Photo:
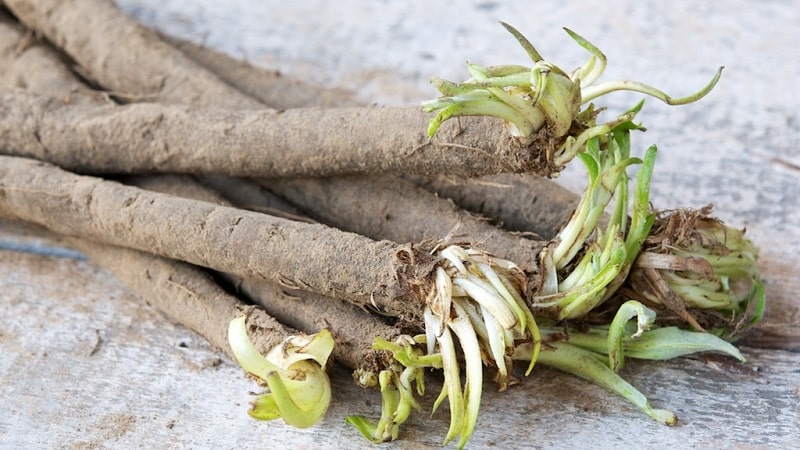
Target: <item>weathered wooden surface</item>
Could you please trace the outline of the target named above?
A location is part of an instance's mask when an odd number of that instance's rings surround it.
[[[586,56],[558,28],[566,25],[593,41],[610,57],[607,79],[632,76],[681,96],[703,84],[719,64],[727,67],[716,91],[699,104],[672,109],[649,100],[640,118],[651,130],[634,139],[641,148],[656,142],[661,151],[655,173],[652,200],[657,208],[717,204],[717,214],[733,226],[747,226],[749,236],[759,244],[769,303],[767,331],[742,349],[750,361],[742,366],[713,356],[629,365],[624,374],[659,407],[674,409],[682,420],[677,428],[662,427],[622,400],[580,380],[540,368],[523,384],[501,395],[488,388],[471,447],[532,448],[621,447],[788,448],[800,440],[800,290],[797,273],[800,266],[800,120],[797,115],[799,62],[796,51],[800,10],[793,1],[758,2],[734,1],[702,5],[686,0],[657,5],[615,0],[592,12],[588,4],[547,3],[387,2],[344,6],[323,2],[241,2],[239,7],[208,2],[126,0],[119,3],[146,23],[314,81],[358,90],[363,99],[387,103],[415,102],[436,94],[424,82],[432,74],[454,79],[464,78],[463,62],[493,63],[524,62],[524,54],[495,22],[505,19],[524,32],[544,55],[570,68],[582,63]],[[4,225],[0,231],[0,317],[0,448],[187,448],[355,448],[369,445],[342,422],[346,413],[379,414],[379,395],[356,388],[343,370],[334,373],[335,399],[324,422],[309,430],[292,430],[280,423],[255,422],[245,415],[249,392],[255,388],[230,361],[192,333],[165,320],[100,269],[71,256],[41,256],[49,251]],[[382,448],[438,448],[447,426],[446,410],[430,418],[427,412],[415,414],[403,430],[402,440]],[[619,95],[610,104],[617,112],[633,104],[639,96]],[[570,170],[563,183],[576,189],[583,182],[580,170]]]

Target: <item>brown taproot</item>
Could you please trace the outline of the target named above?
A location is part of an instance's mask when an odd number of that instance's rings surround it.
[[[156,193],[93,177],[72,174],[47,163],[23,158],[3,156],[0,160],[0,212],[27,221],[37,223],[59,233],[149,252],[244,277],[268,280],[276,283],[285,282],[319,294],[344,299],[363,306],[369,306],[409,320],[420,320],[421,301],[429,288],[427,278],[434,266],[429,252],[416,246],[373,240],[318,224],[302,223],[223,206]]]
[[[259,69],[245,62],[213,49],[167,35],[161,34],[162,38],[204,68],[243,93],[275,109],[283,109],[314,106],[327,107],[358,106],[354,93],[344,89],[318,86],[284,74],[276,70]]]
[[[309,334],[325,329],[331,332],[336,342],[332,353],[335,360],[352,370],[380,371],[388,364],[386,352],[373,350],[372,346],[377,336],[392,342],[401,334],[401,328],[386,324],[379,318],[356,306],[345,302],[288,286],[253,278],[241,278],[222,273],[223,277],[239,292],[263,308],[270,315],[285,325]],[[135,178],[125,181],[136,186],[153,191],[216,204],[227,204],[226,200],[214,191],[198,184],[189,177],[183,176],[167,175]],[[238,184],[233,193],[241,198],[243,188],[254,187]],[[257,192],[245,192],[247,198],[252,201]]]
[[[121,12],[112,0],[5,0],[4,4],[26,26],[42,35],[72,58],[93,81],[123,98],[168,99],[190,104],[203,104],[212,97],[220,107],[239,107],[260,108],[261,104],[231,87],[217,82],[216,78],[180,52],[162,41],[157,34]]]
[[[505,172],[526,172],[551,173],[546,146],[524,145],[507,133],[500,121],[485,117],[469,117],[446,123],[435,138],[429,139],[425,132],[429,115],[411,107],[304,108],[283,111],[267,110],[239,110],[145,103],[122,105],[78,105],[55,98],[12,90],[0,95],[0,144],[4,153],[46,160],[72,170],[87,173],[151,173],[155,172],[202,173],[270,177],[301,176],[323,176],[366,173],[445,173],[468,176]]]
[[[538,273],[538,254],[547,243],[540,238],[530,239],[512,234],[493,225],[484,217],[467,213],[449,201],[440,198],[398,177],[364,176],[288,179],[263,180],[264,186],[304,209],[307,215],[324,223],[376,239],[387,239],[397,242],[420,242],[432,239],[445,239],[449,241],[466,243],[504,259],[513,261],[528,273]]]

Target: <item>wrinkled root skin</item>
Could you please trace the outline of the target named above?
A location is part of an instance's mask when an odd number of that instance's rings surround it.
[[[0,134],[5,144],[4,153],[48,161],[67,169],[83,173],[118,173],[137,174],[162,172],[266,177],[321,176],[373,173],[406,173],[429,174],[447,172],[454,175],[469,176],[508,172],[530,172],[549,175],[558,170],[552,164],[553,153],[562,139],[553,139],[545,128],[526,142],[511,136],[499,120],[485,117],[468,117],[446,124],[432,140],[424,132],[429,115],[411,107],[309,108],[285,110],[238,110],[144,103],[119,106],[110,104],[82,105],[20,91],[11,91],[0,96]]]
[[[401,246],[395,254],[396,262],[395,274],[399,284],[407,288],[407,295],[412,296],[419,301],[416,314],[405,319],[406,328],[422,331],[425,327],[422,318],[422,311],[425,305],[425,301],[434,290],[433,273],[441,258],[431,254],[436,245],[433,241],[426,241],[419,244]]]
[[[420,323],[425,276],[434,267],[424,251],[386,241],[377,241],[317,224],[300,223],[227,207],[147,191],[91,177],[71,174],[46,163],[11,157],[0,157],[0,213],[45,226],[56,232],[145,251],[244,277],[253,277],[347,300],[365,307],[371,306],[404,320]]]

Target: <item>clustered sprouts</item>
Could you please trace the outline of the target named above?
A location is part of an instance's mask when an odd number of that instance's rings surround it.
[[[395,440],[412,411],[421,407],[416,397],[425,394],[425,371],[442,370],[445,383],[433,406],[434,412],[447,399],[451,420],[443,443],[458,439],[459,449],[467,443],[477,424],[483,384],[484,365],[492,368],[500,391],[514,383],[513,361],[527,361],[527,377],[537,362],[582,377],[626,398],[656,421],[672,426],[678,420],[673,412],[652,407],[646,396],[618,375],[627,358],[663,360],[703,351],[719,351],[744,362],[741,352],[719,336],[730,336],[760,320],[764,305],[763,285],[756,264],[756,249],[741,231],[726,227],[702,210],[659,215],[650,210],[649,189],[656,158],[656,147],[648,148],[641,159],[631,155],[631,131],[644,129],[632,122],[643,103],[604,124],[596,125],[596,108],[589,102],[617,90],[637,91],[671,104],[691,103],[705,96],[718,82],[721,68],[704,88],[688,97],[674,98],[650,86],[629,80],[596,83],[607,65],[602,51],[569,29],[568,35],[591,54],[587,63],[569,74],[541,57],[532,44],[513,27],[503,24],[529,54],[534,67],[511,65],[483,67],[469,63],[470,79],[459,84],[436,78],[432,82],[444,97],[422,103],[424,111],[436,112],[427,131],[432,138],[443,121],[462,115],[488,115],[505,120],[512,135],[524,140],[542,132],[561,143],[551,160],[556,169],[577,156],[587,168],[588,184],[570,221],[540,254],[541,285],[527,286],[529,281],[515,264],[470,246],[452,245],[436,247],[431,254],[438,259],[423,306],[424,332],[414,336],[402,335],[392,342],[378,337],[372,347],[392,355],[385,368],[355,373],[359,384],[380,389],[382,401],[381,417],[376,422],[358,414],[346,419],[373,443]],[[330,399],[330,385],[324,371],[333,341],[327,330],[311,337],[293,337],[262,357],[249,342],[242,317],[231,324],[230,340],[241,366],[270,390],[256,401],[251,415],[264,419],[280,417],[293,426],[309,426],[322,416]],[[702,309],[711,334],[691,314]],[[658,314],[673,313],[680,321],[659,320]],[[631,188],[628,169],[640,165]]]
[[[346,422],[356,427],[362,435],[373,442],[378,443],[398,439],[399,428],[408,418],[413,409],[421,409],[414,394],[423,395],[425,390],[424,377],[424,369],[441,369],[443,365],[442,354],[425,354],[420,344],[424,344],[423,335],[413,338],[406,335],[400,335],[395,342],[390,342],[380,337],[376,338],[373,348],[390,352],[394,358],[387,368],[383,369],[377,373],[360,370],[356,371],[355,377],[359,385],[366,387],[380,387],[382,402],[381,416],[377,424],[362,415],[351,415],[346,418]]]
[[[451,421],[445,440],[445,444],[460,435],[459,448],[464,446],[472,433],[477,422],[483,385],[483,365],[492,366],[496,372],[495,381],[502,391],[510,384],[512,356],[517,342],[529,342],[534,353],[539,352],[541,337],[535,320],[523,298],[525,279],[521,270],[513,263],[472,248],[450,245],[442,249],[434,249],[441,260],[434,273],[434,281],[424,309],[425,334],[415,337],[402,337],[394,344],[379,339],[373,348],[392,351],[395,362],[390,369],[378,373],[378,378],[383,400],[382,416],[376,426],[362,416],[352,416],[347,419],[372,441],[381,441],[396,437],[396,427],[406,419],[411,407],[416,405],[409,380],[416,380],[417,393],[424,391],[420,368],[441,368],[444,376],[443,390],[433,405],[435,411],[446,398],[449,404]],[[360,374],[360,380],[375,380],[374,374]],[[529,357],[528,374],[536,360]],[[462,358],[465,377],[462,384]]]
[[[632,119],[632,115],[625,115],[603,124],[596,124],[596,108],[590,102],[612,92],[623,90],[643,93],[671,105],[679,105],[695,102],[711,91],[721,76],[721,67],[708,84],[695,93],[677,99],[651,86],[636,81],[618,80],[595,84],[606,68],[607,58],[597,47],[569,29],[564,29],[575,42],[590,53],[590,58],[584,65],[569,73],[543,58],[531,43],[518,31],[510,25],[501,22],[525,50],[533,63],[532,67],[517,65],[504,65],[484,67],[471,63],[466,65],[471,77],[460,84],[434,77],[432,83],[442,95],[438,99],[422,102],[424,111],[438,112],[430,122],[427,135],[433,137],[441,124],[452,117],[481,115],[496,117],[504,120],[512,134],[523,141],[543,131],[549,140],[561,141],[560,145],[551,156],[551,167],[560,168],[582,151],[586,142],[593,137],[604,135],[617,125]]]
[[[246,316],[242,315],[232,320],[229,326],[228,335],[229,344],[237,361],[242,368],[268,390],[256,398],[249,413],[254,418],[266,420],[281,418],[288,424],[300,428],[306,428],[315,424],[326,412],[331,399],[331,386],[327,373],[327,362],[334,345],[333,337],[329,331],[324,330],[312,336],[298,335],[289,337],[269,351],[266,355],[261,355],[247,335]]]
[[[745,238],[744,231],[727,226],[717,219],[710,217],[711,206],[698,210],[683,210],[667,212],[657,219],[652,232],[645,242],[645,247],[638,258],[629,282],[632,294],[654,307],[672,313],[698,330],[706,329],[717,334],[733,337],[759,321],[763,313],[765,300],[763,281],[756,264],[757,250],[751,241]]]
[[[603,136],[605,142],[601,143],[601,137],[593,137],[587,142],[585,151],[578,156],[586,166],[589,179],[587,187],[573,215],[549,247],[539,255],[543,272],[543,284],[533,299],[532,306],[536,312],[561,320],[580,318],[607,299],[625,279],[653,222],[653,216],[649,212],[649,187],[656,155],[656,147],[647,150],[643,161],[630,156],[630,131],[638,128],[631,122],[624,122]],[[636,164],[643,164],[638,174],[632,203],[629,207],[627,168]],[[598,226],[611,199],[616,199],[614,210],[604,229]],[[569,274],[561,277],[558,273],[571,266]],[[573,261],[582,252],[580,261]]]

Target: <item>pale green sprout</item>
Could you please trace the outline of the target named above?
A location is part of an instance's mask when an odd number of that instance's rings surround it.
[[[672,326],[655,328],[644,332],[639,337],[634,337],[636,331],[629,324],[625,324],[617,342],[609,336],[610,331],[608,326],[592,326],[588,331],[582,332],[571,331],[569,335],[569,344],[600,354],[607,354],[610,345],[621,345],[624,356],[629,358],[662,361],[701,352],[713,351],[727,354],[744,363],[745,359],[738,349],[730,343],[710,333],[688,330]],[[557,331],[546,329],[545,334]],[[609,358],[609,367],[614,365]],[[617,362],[617,367],[623,365]]]
[[[649,211],[649,191],[657,150],[653,146],[646,151],[643,160],[630,157],[630,131],[642,128],[628,121],[617,125],[606,134],[590,138],[579,157],[586,167],[589,183],[573,215],[551,245],[540,253],[543,283],[531,302],[534,312],[560,320],[580,318],[609,298],[626,280],[635,263],[638,271],[651,271],[644,277],[639,273],[630,284],[640,297],[654,304],[663,304],[699,331],[703,329],[685,308],[696,308],[709,310],[732,318],[722,325],[716,325],[718,333],[734,334],[759,320],[764,310],[764,288],[757,265],[757,249],[744,235],[744,231],[731,228],[708,216],[708,211],[679,211],[660,220],[659,229],[652,230],[657,216]],[[636,177],[632,201],[629,200],[627,168],[640,162],[641,167]],[[612,199],[616,203],[604,229],[599,225]],[[631,117],[641,109],[641,103],[626,113]],[[646,239],[653,242],[645,252],[641,250]],[[677,298],[682,305],[676,310],[675,301],[667,302],[669,298]],[[678,224],[665,223],[671,219]],[[561,273],[569,267],[569,274]]]
[[[362,435],[373,442],[378,443],[397,439],[400,427],[408,418],[413,409],[421,409],[413,394],[422,395],[424,392],[424,368],[440,368],[444,365],[440,354],[426,355],[420,344],[424,344],[424,336],[413,338],[403,334],[394,343],[378,337],[373,345],[373,349],[390,351],[394,359],[387,369],[381,370],[376,377],[374,373],[358,372],[357,377],[361,386],[368,387],[379,386],[382,399],[382,408],[380,420],[375,423],[361,415],[351,415],[346,418],[346,422],[356,427]]]
[[[257,380],[259,384],[268,388],[269,392],[259,395],[248,412],[252,417],[263,420],[270,420],[281,418],[288,424],[298,428],[307,428],[317,423],[327,411],[331,398],[331,384],[326,372],[327,362],[334,345],[333,337],[327,329],[313,335],[290,336],[265,355],[261,355],[248,336],[245,322],[247,317],[243,315],[231,320],[228,331],[229,344],[237,361],[243,369]]]
[[[569,29],[564,29],[574,41],[591,54],[587,63],[570,73],[545,60],[527,39],[511,25],[501,22],[526,51],[533,63],[532,67],[505,65],[484,67],[474,64],[466,65],[471,77],[460,84],[433,77],[431,82],[443,96],[439,98],[423,102],[422,107],[425,112],[439,112],[429,121],[428,136],[433,137],[442,123],[452,117],[465,116],[492,116],[504,120],[513,135],[525,142],[545,128],[549,139],[563,140],[551,156],[554,167],[561,167],[582,150],[586,141],[593,137],[603,135],[620,123],[631,119],[623,116],[601,125],[595,124],[596,109],[588,102],[615,91],[624,90],[642,93],[656,98],[670,105],[680,105],[695,102],[710,92],[719,80],[722,68],[718,70],[709,83],[697,92],[685,97],[675,98],[653,87],[639,82],[624,80],[594,84],[604,71],[607,64],[606,56],[594,45]],[[588,105],[582,110],[581,105]]]
[[[609,332],[607,342],[607,349],[609,360],[609,365],[611,369],[617,372],[621,369],[624,363],[624,353],[622,339],[623,335],[626,331],[626,325],[633,317],[637,317],[637,331],[630,335],[631,338],[638,338],[651,327],[655,320],[656,316],[655,312],[646,307],[637,301],[628,301],[622,305],[617,311],[614,318],[609,327]]]
[[[541,337],[534,318],[523,299],[524,275],[515,264],[475,249],[452,245],[436,251],[441,259],[433,274],[433,287],[423,312],[426,333],[412,339],[407,337],[391,343],[379,338],[373,348],[390,351],[394,361],[391,367],[377,374],[359,374],[366,384],[379,385],[382,393],[382,413],[379,421],[374,423],[362,416],[350,416],[347,420],[369,439],[376,442],[396,439],[399,425],[406,420],[412,408],[417,407],[412,386],[416,386],[416,394],[423,392],[422,370],[426,368],[442,368],[444,377],[443,387],[433,406],[434,413],[446,399],[450,410],[450,424],[444,440],[445,445],[459,436],[458,448],[465,446],[477,424],[482,393],[484,364],[496,367],[496,381],[501,390],[509,385],[511,358],[516,342],[523,340],[530,343],[533,357],[529,359],[528,374],[532,369],[540,347]],[[462,359],[465,379],[462,385]]]
[[[654,216],[649,213],[649,187],[656,156],[656,147],[650,147],[642,160],[630,156],[630,131],[639,128],[631,122],[623,122],[605,135],[591,138],[586,144],[586,149],[578,156],[587,168],[589,182],[573,215],[550,246],[540,253],[543,285],[532,300],[532,309],[559,320],[581,317],[603,302],[622,284],[631,268],[652,225]],[[628,180],[626,170],[629,166],[640,163],[642,167],[637,175],[632,204],[629,205]],[[615,207],[604,230],[599,227],[600,220],[612,199],[616,199]],[[570,273],[562,277],[559,272],[571,265]],[[584,249],[583,257],[575,263],[575,257]],[[630,112],[635,113],[641,108],[641,103]]]
[[[598,359],[598,354],[564,342],[554,342],[548,344],[540,353],[538,359],[539,363],[555,368],[574,375],[596,384],[625,398],[658,422],[668,425],[675,425],[677,421],[677,416],[669,410],[653,408],[646,396],[611,369],[600,359]],[[520,354],[519,358],[526,360],[525,352],[529,349],[523,346],[519,348]]]
[[[718,333],[732,335],[758,322],[762,316],[765,303],[764,286],[757,264],[757,250],[751,241],[745,238],[744,231],[729,227],[708,216],[710,208],[697,211],[676,211],[660,219],[658,228],[648,240],[654,241],[640,256],[636,264],[637,270],[646,270],[650,278],[638,278],[631,284],[635,291],[645,299],[655,304],[666,304],[668,309],[676,309],[665,301],[662,287],[668,288],[686,308],[712,310],[729,319],[722,325],[716,325]],[[639,288],[642,282],[652,283],[647,288]]]
[[[593,326],[583,332],[571,330],[565,332],[563,327],[543,327],[542,331],[546,344],[538,356],[538,362],[578,376],[616,393],[631,402],[655,420],[668,425],[677,424],[677,417],[671,411],[653,408],[644,394],[618,375],[626,357],[630,358],[652,360],[666,360],[699,352],[715,351],[724,353],[744,362],[742,354],[731,344],[710,333],[684,330],[676,327],[670,327],[650,329],[655,321],[655,312],[636,301],[628,301],[620,307],[609,326]],[[516,348],[514,359],[525,360],[531,356],[530,344],[522,344]]]
[[[496,381],[501,390],[509,384],[511,356],[517,339],[532,342],[533,357],[526,373],[530,373],[536,360],[535,355],[539,351],[541,338],[536,322],[522,297],[524,274],[515,264],[475,249],[452,245],[437,251],[442,260],[434,275],[434,289],[424,310],[428,354],[433,354],[436,348],[441,356],[444,375],[443,389],[434,405],[434,411],[447,398],[450,404],[451,422],[445,440],[445,444],[460,435],[458,447],[464,446],[474,430],[477,421],[482,391],[484,363],[494,366],[497,372]],[[454,334],[457,339],[465,365],[465,383],[462,389],[460,366]]]

